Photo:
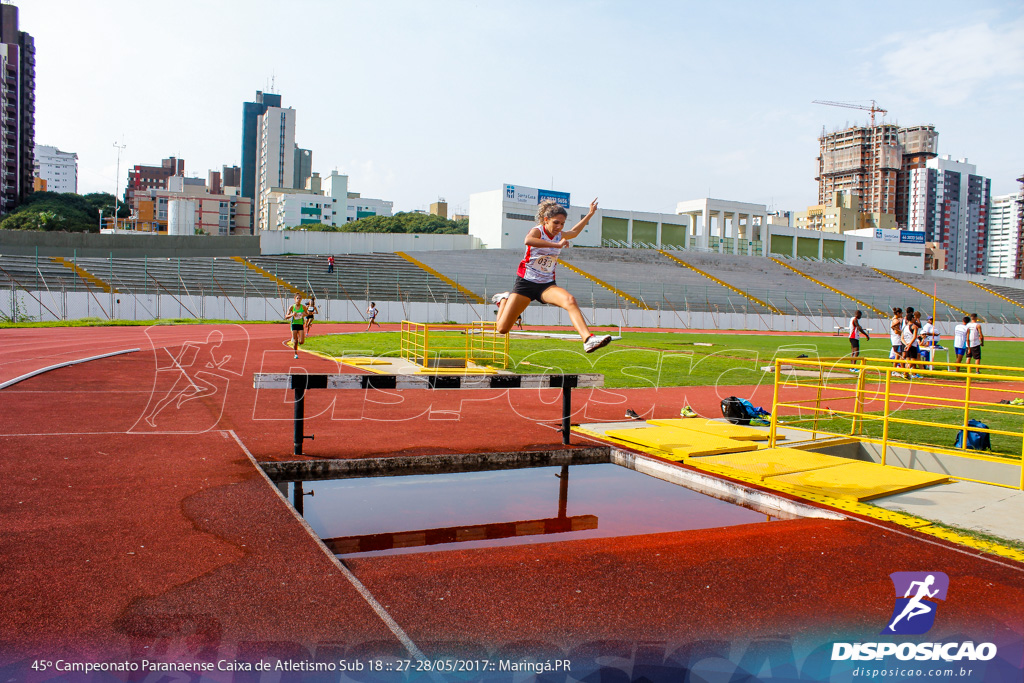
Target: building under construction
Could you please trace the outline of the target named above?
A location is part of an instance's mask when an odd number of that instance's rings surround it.
[[[910,169],[924,167],[927,160],[937,156],[937,134],[933,126],[919,126],[903,128],[895,124],[883,123],[877,125],[852,127],[830,133],[823,132],[819,139],[820,149],[818,160],[818,202],[823,205],[838,191],[860,198],[861,208],[865,213],[893,214],[899,227],[907,226],[909,177]]]

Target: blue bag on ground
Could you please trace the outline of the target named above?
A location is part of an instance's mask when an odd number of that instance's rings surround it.
[[[967,449],[972,450],[991,450],[990,435],[986,432],[975,432],[968,430],[967,435]],[[988,425],[976,420],[972,419],[968,421],[968,427],[972,427],[982,429],[988,429]],[[958,448],[962,447],[963,431],[959,431],[955,441],[954,447]]]
[[[749,425],[752,420],[760,420],[764,421],[765,416],[770,417],[770,413],[762,408],[753,406],[750,401],[733,396],[731,396],[721,401],[722,414],[728,421],[734,424],[745,425]]]

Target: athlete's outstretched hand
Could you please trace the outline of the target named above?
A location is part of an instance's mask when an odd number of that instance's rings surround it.
[[[593,215],[596,211],[598,207],[598,199],[596,198],[591,202],[590,206],[589,215]]]

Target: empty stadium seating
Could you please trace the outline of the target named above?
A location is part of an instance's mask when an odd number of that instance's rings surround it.
[[[136,259],[78,258],[63,264],[50,258],[0,255],[0,285],[36,291],[95,291],[109,285],[121,293],[259,297],[275,301],[290,297],[294,288],[334,300],[457,303],[471,301],[469,296],[440,277],[394,254],[336,255],[334,273],[327,273],[326,255],[259,256],[248,260],[260,271],[235,258]],[[802,259],[784,260],[802,272],[853,297],[856,301],[831,291],[767,258],[689,250],[669,252],[678,258],[788,315],[845,317],[867,304],[883,311],[908,304],[930,312],[931,298],[868,268]],[[637,308],[628,298],[634,298],[653,310],[763,314],[770,311],[751,299],[681,265],[653,249],[594,248],[576,247],[562,251],[562,259],[590,276],[581,275],[563,267],[558,270],[558,281],[586,308]],[[987,284],[999,297],[962,279],[936,275],[891,272],[899,280],[950,303],[953,308],[937,305],[939,320],[956,320],[964,309],[992,321],[1019,322],[1024,318],[1024,289],[1006,284]],[[415,259],[485,300],[511,287],[522,249],[415,252]]]

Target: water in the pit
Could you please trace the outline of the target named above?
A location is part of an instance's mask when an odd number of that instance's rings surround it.
[[[279,485],[313,529],[337,555],[370,556],[635,535],[720,527],[769,521],[776,518],[613,464],[580,465],[418,475],[283,482]]]

